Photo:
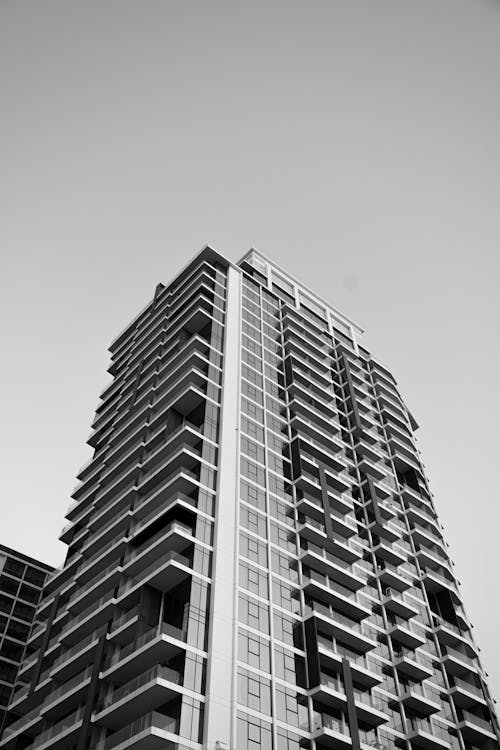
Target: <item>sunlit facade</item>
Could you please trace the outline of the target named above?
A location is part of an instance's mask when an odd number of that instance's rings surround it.
[[[129,750],[300,750],[387,748],[466,750],[498,748],[498,729],[491,699],[414,437],[417,425],[401,399],[393,375],[360,345],[361,328],[253,250],[235,265],[207,247],[167,285],[159,284],[151,302],[111,345],[111,383],[103,390],[89,442],[95,453],[80,473],[61,539],[69,545],[66,563],[49,579],[29,643],[33,651],[22,667],[0,749]]]

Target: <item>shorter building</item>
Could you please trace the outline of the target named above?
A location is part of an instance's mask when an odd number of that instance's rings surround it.
[[[4,725],[8,705],[24,653],[29,654],[27,643],[46,578],[53,568],[41,562],[0,544],[0,735]]]

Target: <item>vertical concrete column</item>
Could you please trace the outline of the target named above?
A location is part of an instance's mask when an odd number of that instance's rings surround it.
[[[232,736],[233,682],[235,678],[236,644],[234,640],[234,616],[237,591],[236,554],[238,510],[239,443],[240,353],[241,273],[230,267],[228,273],[224,347],[224,367],[223,371],[221,421],[219,435],[220,454],[216,503],[209,634],[204,737],[206,750],[227,749],[235,750],[235,740]]]

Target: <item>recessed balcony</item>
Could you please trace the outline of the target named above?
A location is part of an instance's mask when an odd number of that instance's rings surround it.
[[[180,739],[177,735],[178,731],[178,721],[172,717],[153,711],[140,718],[124,727],[107,738],[104,744],[104,750],[177,750]]]
[[[475,715],[470,712],[462,710],[462,718],[458,723],[458,728],[461,730],[464,741],[476,744],[481,744],[489,740],[497,741],[497,737],[491,723],[485,719]]]
[[[92,718],[93,722],[114,729],[120,728],[128,721],[136,719],[147,712],[159,707],[183,693],[181,673],[165,666],[158,665],[114,690],[104,701]]]

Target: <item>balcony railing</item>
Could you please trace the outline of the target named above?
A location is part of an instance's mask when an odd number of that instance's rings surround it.
[[[174,734],[177,734],[178,724],[177,719],[155,712],[151,712],[128,725],[112,735],[105,741],[104,750],[111,750],[121,744],[132,738],[136,735],[150,729],[155,729]]]
[[[36,738],[30,750],[36,750],[45,744],[50,740],[65,732],[75,726],[83,720],[85,709],[86,708],[82,707],[64,719],[43,732]]]

